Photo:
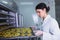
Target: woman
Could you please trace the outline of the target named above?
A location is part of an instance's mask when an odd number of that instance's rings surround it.
[[[58,40],[59,28],[57,21],[48,14],[49,10],[50,10],[49,6],[47,7],[45,3],[39,3],[36,7],[35,9],[38,16],[42,18],[43,19],[43,23],[41,27],[42,30],[37,30],[35,34],[36,36],[40,36],[38,35],[42,36],[42,39],[45,40]]]

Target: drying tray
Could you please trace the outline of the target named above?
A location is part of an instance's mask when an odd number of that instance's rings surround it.
[[[21,37],[16,37],[6,38],[0,37],[0,39],[25,39],[23,38],[27,39],[30,38],[34,38],[38,36],[19,36]]]
[[[8,38],[2,37],[0,37],[0,39],[17,39],[28,38],[33,38],[38,36],[35,36],[35,33],[34,35],[33,31],[31,27],[11,27],[14,28],[30,28],[32,31],[32,36],[24,36],[12,37]],[[11,28],[10,26],[9,28]],[[5,30],[6,30],[6,29],[5,28]]]

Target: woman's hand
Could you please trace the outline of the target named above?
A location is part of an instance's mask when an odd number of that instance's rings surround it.
[[[43,31],[37,30],[35,26],[33,26],[31,27],[33,31],[36,36],[40,36],[43,35]]]
[[[37,30],[35,33],[36,36],[40,36],[43,35],[43,31]]]

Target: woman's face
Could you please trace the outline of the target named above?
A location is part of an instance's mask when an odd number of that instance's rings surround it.
[[[39,17],[43,18],[45,14],[46,10],[44,9],[36,9],[36,12]]]

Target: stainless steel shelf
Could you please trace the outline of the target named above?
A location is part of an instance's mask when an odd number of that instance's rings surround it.
[[[1,14],[7,16],[14,17],[14,16],[7,13],[1,12],[0,13]]]
[[[14,10],[10,7],[9,7],[3,3],[1,1],[0,3],[0,7],[5,10],[8,11],[17,12]]]
[[[8,18],[11,19],[15,19],[13,18]]]
[[[15,22],[10,22],[10,24],[15,24]]]
[[[7,18],[6,18],[0,17],[0,19],[9,19]]]
[[[3,22],[5,23],[0,23],[0,25],[7,25],[5,24],[9,25],[9,23]]]
[[[7,19],[5,20],[9,19],[10,20],[14,20],[14,18],[8,18],[0,17],[0,19]]]
[[[33,38],[38,36],[18,36],[20,37],[16,37],[6,38],[0,38],[3,39],[17,39],[28,38]]]
[[[7,27],[0,29],[0,32],[11,27],[8,26]]]
[[[6,27],[2,26],[3,27],[5,28],[2,28],[1,27],[0,32],[9,28],[14,27],[12,26],[4,26]]]

